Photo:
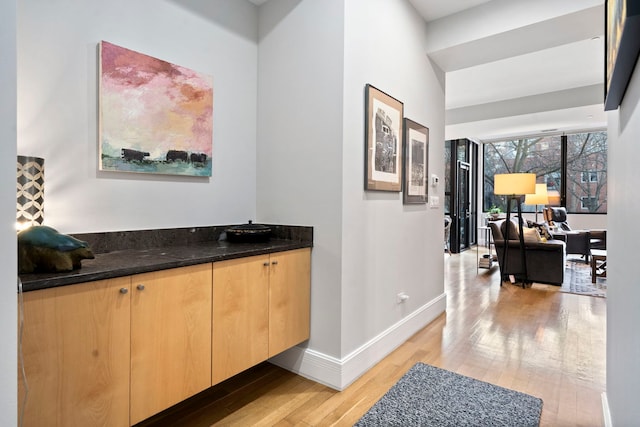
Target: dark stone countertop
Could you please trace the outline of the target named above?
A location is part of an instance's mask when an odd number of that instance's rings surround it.
[[[109,252],[102,242],[106,233],[91,235],[73,235],[88,240],[92,248],[97,247],[101,250],[95,251],[95,259],[82,259],[82,268],[70,272],[27,274],[20,275],[23,292],[113,278],[149,272],[238,258],[312,247],[312,227],[304,227],[306,232],[303,238],[288,239],[283,237],[290,237],[290,233],[278,234],[267,243],[233,243],[215,240],[201,241],[192,241],[172,240],[168,246],[149,247],[148,240],[146,245],[137,244],[127,248],[117,247]],[[181,233],[181,229],[174,230],[160,230],[153,232],[162,236],[170,233],[174,236]],[[149,231],[143,232],[121,232],[113,233],[122,238],[126,234],[137,234],[148,238]],[[220,237],[219,233],[207,237]],[[154,238],[153,243],[158,244],[158,240]],[[188,229],[192,235],[194,229]]]

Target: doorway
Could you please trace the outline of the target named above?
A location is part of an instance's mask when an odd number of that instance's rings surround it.
[[[467,249],[476,244],[477,240],[477,179],[476,175],[478,147],[476,143],[467,139],[445,141],[445,215],[452,217],[452,223],[450,235],[450,248],[453,253],[458,253]]]
[[[471,207],[470,180],[471,166],[469,163],[458,161],[457,172],[457,202],[455,207],[454,224],[457,218],[458,246],[460,251],[466,250],[470,247],[471,243],[476,243],[471,241],[472,230],[470,229],[471,217]]]

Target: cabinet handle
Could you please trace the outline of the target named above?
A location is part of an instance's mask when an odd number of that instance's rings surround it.
[[[272,265],[277,265],[278,263],[277,259],[276,261],[272,261]]]
[[[126,288],[121,288],[119,292],[122,294],[126,294],[128,293],[128,289]]]
[[[269,263],[268,262],[264,262],[263,265],[263,266],[267,267],[265,266],[269,266]]]
[[[145,288],[144,284],[138,284],[136,288],[141,291],[145,289]]]

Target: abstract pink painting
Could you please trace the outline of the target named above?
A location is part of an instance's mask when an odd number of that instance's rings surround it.
[[[212,77],[103,41],[100,44],[99,136],[100,156],[100,170],[196,176],[212,176],[213,122],[213,88]]]

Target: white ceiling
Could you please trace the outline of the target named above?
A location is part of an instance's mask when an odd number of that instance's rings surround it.
[[[447,44],[434,47],[428,55],[446,74],[446,139],[467,138],[482,140],[552,131],[567,131],[606,127],[606,115],[602,106],[604,65],[604,8],[602,0],[535,0],[409,0],[424,18],[432,39],[453,39]],[[452,31],[471,34],[467,39],[460,37],[456,40],[451,35]]]
[[[428,21],[434,20],[460,11],[477,5],[483,3],[490,1],[491,0],[428,0],[426,1],[419,1],[413,2],[415,7],[419,10],[422,16]],[[269,0],[248,0],[252,3],[259,6],[260,5],[267,2]]]
[[[526,54],[449,72],[447,78],[446,109],[485,103],[591,85],[602,82],[604,65],[602,39],[588,39]]]
[[[427,22],[435,20],[479,5],[491,1],[489,0],[409,0]]]
[[[408,0],[426,21],[430,48],[426,53],[446,74],[445,103],[447,109],[445,135],[446,139],[463,138],[483,140],[553,131],[567,131],[606,127],[606,115],[602,104],[604,65],[604,0]],[[269,0],[249,0],[258,6]]]

